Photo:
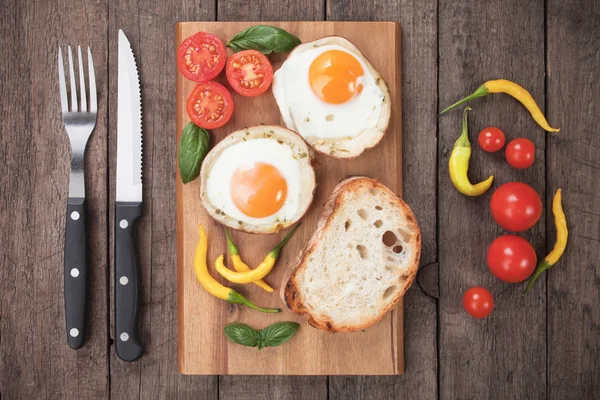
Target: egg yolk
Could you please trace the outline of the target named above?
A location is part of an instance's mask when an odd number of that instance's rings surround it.
[[[275,214],[284,204],[287,194],[287,184],[285,179],[279,171],[273,166],[269,164],[257,162],[250,165],[238,168],[234,173],[231,182],[231,198],[238,209],[248,216],[256,218],[263,218]]]
[[[361,77],[364,73],[362,66],[356,58],[351,54],[341,50],[329,50],[322,53],[313,60],[309,69],[309,80],[312,90],[319,98],[328,103],[333,104],[340,104],[349,100],[356,94],[362,92],[362,85],[357,82],[357,78]]]

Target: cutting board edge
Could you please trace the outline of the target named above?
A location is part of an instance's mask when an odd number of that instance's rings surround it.
[[[183,262],[184,243],[182,238],[183,232],[183,203],[179,201],[183,188],[177,167],[176,177],[177,181],[176,188],[177,236],[178,312],[178,371],[184,375],[213,375],[217,374],[242,375],[257,375],[256,371],[229,373],[227,366],[222,364],[213,369],[195,368],[186,362],[185,349],[185,330],[181,325],[185,317],[183,304],[184,298],[184,288],[185,284]],[[402,331],[404,325],[403,302],[402,300],[393,311],[396,316],[391,318],[393,334],[392,341],[396,343],[395,349],[392,348],[395,360],[390,371],[362,371],[355,373],[343,373],[333,370],[320,372],[302,373],[272,371],[264,374],[277,376],[278,375],[303,376],[310,375],[323,376],[330,375],[341,376],[345,375],[356,376],[364,375],[369,376],[387,376],[400,375],[404,373],[404,336]],[[396,92],[394,96],[395,105],[394,110],[395,131],[399,136],[397,143],[399,150],[397,163],[402,164],[402,119],[401,52],[401,23],[396,21],[314,21],[325,24],[359,25],[363,24],[390,25],[394,26],[397,46],[395,46],[396,79],[395,86]],[[195,22],[179,22],[175,24],[176,30],[180,30],[183,26],[199,22],[209,25],[220,25],[225,23],[213,21],[197,21]],[[402,172],[396,179],[396,193],[402,198]],[[177,92],[179,93],[182,77],[177,72]],[[301,23],[307,21],[276,21],[277,24],[284,23]],[[234,23],[267,24],[274,22],[236,22]],[[181,107],[177,106],[177,117],[179,122],[182,112]],[[181,128],[177,130],[177,144],[179,141]]]

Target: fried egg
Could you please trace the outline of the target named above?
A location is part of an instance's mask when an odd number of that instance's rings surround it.
[[[234,132],[216,145],[208,154],[202,166],[201,177],[201,200],[209,214],[219,222],[234,229],[255,233],[267,233],[276,232],[293,224],[303,216],[312,201],[316,183],[307,145],[296,133],[277,126],[257,126]]]
[[[380,141],[388,126],[391,108],[389,91],[385,82],[381,76],[355,46],[345,38],[332,36],[298,46],[289,56],[273,77],[273,93],[286,126],[302,135],[315,150],[338,157],[355,157]]]

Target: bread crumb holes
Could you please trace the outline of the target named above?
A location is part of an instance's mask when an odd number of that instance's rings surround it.
[[[383,222],[382,220],[376,220],[373,225],[377,228],[380,228],[382,226]]]
[[[357,213],[361,219],[366,220],[364,221],[368,220],[369,214],[368,216],[368,212],[364,209],[359,209],[357,212]]]
[[[389,247],[393,246],[397,241],[397,238],[395,234],[391,231],[387,231],[383,234],[382,238],[382,242],[388,247]]]
[[[394,285],[389,287],[384,291],[383,296],[384,300],[385,299],[389,297],[395,292],[397,287]]]
[[[362,259],[366,259],[368,255],[367,254],[367,250],[365,246],[361,245],[357,245],[356,248],[358,250],[359,254]]]

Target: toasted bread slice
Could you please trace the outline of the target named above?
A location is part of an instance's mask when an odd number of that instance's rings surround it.
[[[313,235],[282,282],[281,295],[289,308],[299,314],[308,314],[310,324],[320,329],[332,332],[349,332],[363,330],[375,324],[394,308],[413,282],[418,268],[421,246],[420,231],[410,207],[377,180],[364,177],[353,177],[341,181],[334,190],[326,205],[322,216]]]

